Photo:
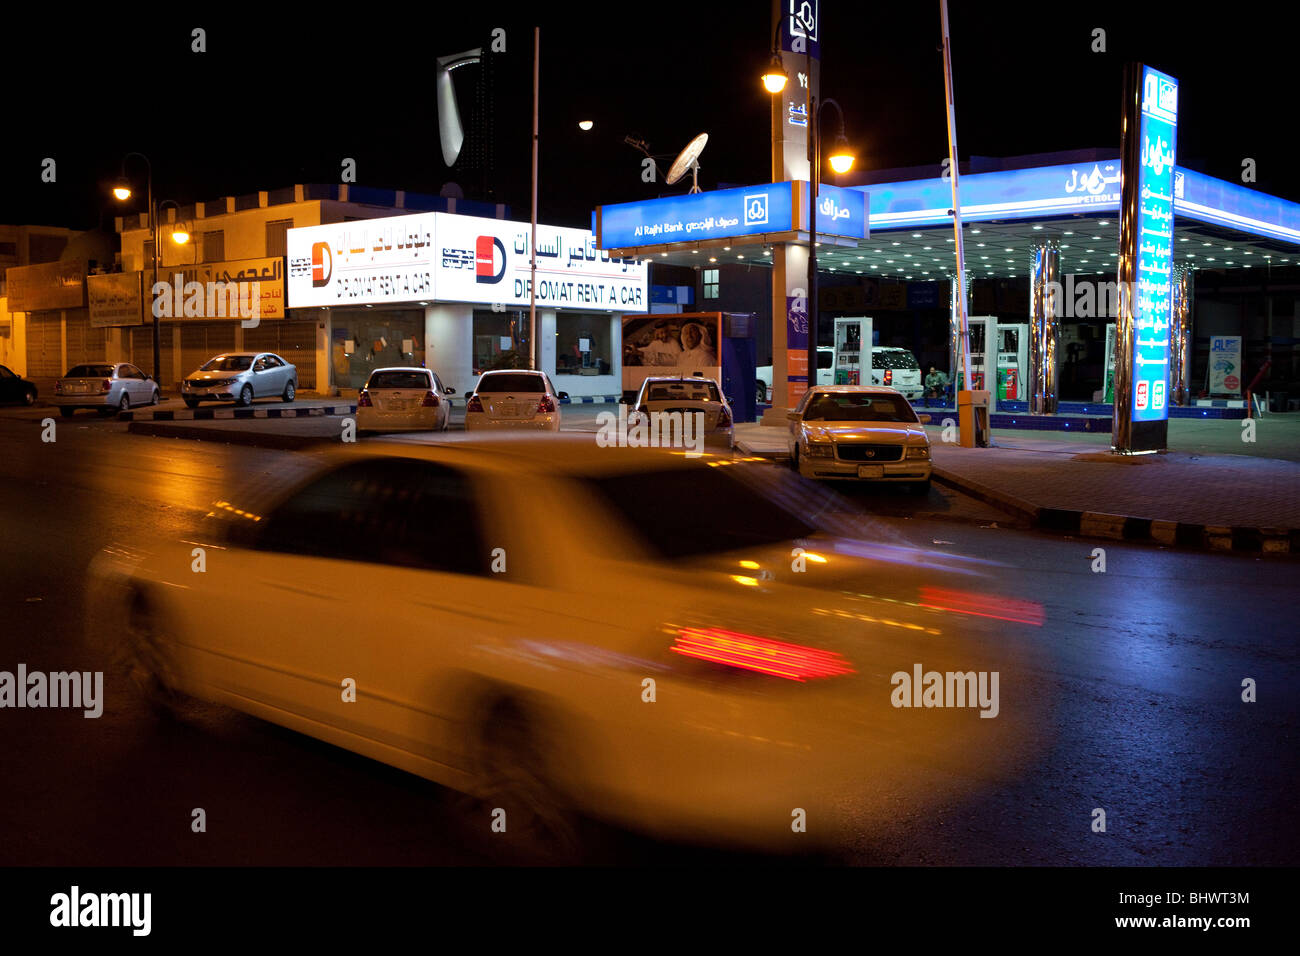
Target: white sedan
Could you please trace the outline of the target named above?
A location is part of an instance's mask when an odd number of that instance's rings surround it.
[[[362,432],[383,431],[447,431],[450,420],[450,396],[455,390],[445,386],[431,369],[416,367],[393,367],[373,370],[358,397],[356,417],[357,429]]]
[[[1033,708],[1021,691],[992,721],[964,709],[899,708],[897,675],[915,670],[1002,672],[1002,686],[1019,687],[1005,634],[1014,604],[979,596],[974,568],[963,559],[825,535],[777,499],[802,488],[780,471],[709,456],[694,460],[667,451],[598,448],[587,434],[427,446],[367,443],[297,467],[310,470],[286,491],[261,482],[216,504],[201,530],[143,553],[113,547],[95,561],[95,581],[111,583],[90,605],[93,634],[108,640],[104,621],[121,621],[136,683],[154,702],[174,703],[178,692],[221,703],[481,798],[485,833],[500,808],[511,840],[563,849],[575,813],[670,837],[789,850],[847,844],[879,823],[942,798],[934,773],[994,779],[1000,754],[1026,754],[1014,739]],[[194,572],[194,548],[206,548],[206,571]],[[755,484],[772,480],[790,484],[780,495]]]
[[[887,386],[820,386],[805,393],[794,410],[787,413],[789,424],[788,445],[793,466],[805,477],[824,479],[863,479],[875,481],[908,483],[921,494],[929,491],[932,469],[929,439],[923,426],[931,417],[917,415],[902,394]]]
[[[557,392],[546,373],[534,370],[492,370],[483,373],[466,404],[465,431],[513,429],[559,432],[561,420],[560,403],[567,393]]]

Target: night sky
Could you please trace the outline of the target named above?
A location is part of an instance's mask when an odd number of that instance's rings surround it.
[[[507,50],[493,65],[494,166],[490,198],[509,203],[515,218],[528,218],[532,29],[542,8],[541,219],[550,223],[586,226],[593,206],[680,191],[640,181],[641,155],[621,141],[629,133],[646,140],[665,168],[680,147],[702,130],[711,136],[700,163],[702,187],[769,180],[769,100],[758,81],[772,48],[769,3],[620,3],[510,6],[494,3],[365,8],[299,4],[285,11],[212,7],[210,12],[106,8],[102,25],[55,4],[22,11],[27,20],[6,24],[7,83],[2,222],[91,228],[123,210],[106,192],[128,150],[142,151],[154,162],[156,197],[186,203],[306,182],[339,182],[343,157],[356,159],[359,184],[436,193],[449,181],[460,182],[468,198],[484,198],[482,174],[445,168],[439,149],[434,91],[434,58],[488,42],[493,27],[505,28]],[[1294,142],[1295,3],[1186,6],[1176,24],[1169,4],[951,2],[959,144],[963,158],[1119,146],[1120,77],[1125,58],[1139,58],[1181,80],[1179,164],[1239,183],[1243,157],[1258,161],[1256,188],[1300,202]],[[875,169],[937,163],[947,154],[938,2],[822,0],[822,91],[841,103],[860,163]],[[208,53],[191,53],[190,29],[206,28]],[[41,161],[57,159],[57,183],[40,182]],[[1107,53],[1091,53],[1092,30],[1107,31]],[[576,128],[582,117],[596,122],[591,133]],[[473,93],[465,90],[461,110],[468,115]]]

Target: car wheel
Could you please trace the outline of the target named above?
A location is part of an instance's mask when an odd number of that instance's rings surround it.
[[[123,395],[122,395],[118,404],[118,412],[126,412],[130,410],[130,406],[129,395],[124,391]]]
[[[237,404],[243,407],[247,407],[252,404],[253,396],[253,392],[251,385],[245,384],[240,391]]]
[[[129,684],[157,717],[171,718],[177,715],[184,698],[175,688],[175,673],[170,652],[166,648],[159,626],[159,617],[142,595],[137,595],[132,604],[119,660],[119,668],[126,674]]]
[[[796,444],[793,448],[789,461],[792,469],[798,472],[799,468],[799,452],[798,447]]]
[[[183,398],[184,403],[186,407],[192,409],[197,408],[200,403],[200,399],[189,397],[188,396]]]
[[[289,381],[286,385],[282,397],[284,402],[288,403],[292,403],[295,399],[296,392],[295,388],[295,384],[293,381]]]
[[[152,406],[157,406],[160,402],[160,393],[156,388],[152,393],[150,403],[148,403]]]
[[[541,744],[538,724],[518,705],[507,700],[494,707],[481,730],[477,767],[479,780],[478,795],[494,813],[499,809],[505,812],[506,833],[515,835],[508,844],[527,858],[555,862],[573,862],[582,855],[579,816],[558,788],[551,781],[546,755]]]
[[[29,407],[34,405],[37,398],[37,392],[33,389],[24,390],[23,398],[24,404]]]
[[[72,407],[60,407],[60,415],[65,418],[70,418],[74,416],[76,409]]]

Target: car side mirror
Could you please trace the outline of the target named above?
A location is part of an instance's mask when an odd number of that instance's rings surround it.
[[[792,410],[787,412],[787,416],[786,416],[789,421],[799,421],[801,417],[800,413]]]
[[[922,414],[918,416],[918,421],[922,424],[929,424],[932,420],[930,414]]]
[[[559,392],[557,397],[562,400],[567,400],[570,398],[569,393],[564,391]]]
[[[447,395],[452,395],[456,394],[456,389],[453,387],[445,387],[444,390]]]

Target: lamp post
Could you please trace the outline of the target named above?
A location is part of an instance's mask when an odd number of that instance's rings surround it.
[[[820,131],[821,110],[828,105],[833,105],[840,118],[840,132],[837,138],[835,151],[829,159],[836,172],[848,172],[853,166],[853,157],[848,151],[848,145],[844,130],[844,119],[842,109],[834,99],[827,98],[818,104],[809,83],[809,125],[808,148],[810,167],[809,247],[808,266],[808,389],[816,387],[817,361],[816,355],[818,326],[817,231],[816,216],[821,174]]]
[[[135,155],[145,162],[147,170],[147,202],[150,232],[153,244],[152,263],[153,288],[158,282],[159,249],[156,211],[154,207],[152,191],[152,169],[150,161],[143,153],[130,152],[123,157],[121,177],[112,192],[119,201],[125,201],[133,195],[126,177],[126,161]],[[160,382],[160,320],[156,310],[151,307],[153,336],[153,374],[155,382]]]

